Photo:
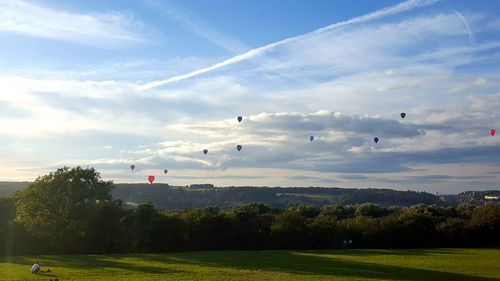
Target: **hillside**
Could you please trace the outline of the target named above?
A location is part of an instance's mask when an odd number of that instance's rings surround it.
[[[19,190],[26,188],[30,183],[31,182],[8,182],[0,181],[0,197],[2,197],[10,195]]]
[[[285,188],[281,187],[233,187],[205,188],[171,187],[165,184],[148,185],[144,184],[117,184],[112,193],[114,198],[129,202],[139,203],[150,202],[159,208],[169,210],[176,210],[188,208],[202,208],[216,205],[222,208],[234,207],[251,202],[256,202],[282,208],[304,204],[316,206],[321,206],[335,204],[343,205],[360,204],[368,202],[384,206],[408,206],[418,204],[443,204],[439,197],[426,192],[404,191],[399,191],[387,189],[370,189],[302,187]]]
[[[215,187],[209,184],[203,185],[194,185],[183,187],[164,184],[116,184],[112,192],[113,198],[121,200],[125,202],[140,203],[150,202],[159,208],[167,210],[179,210],[189,208],[203,208],[217,205],[222,208],[228,208],[242,205],[251,202],[263,203],[273,207],[284,208],[299,205],[306,205],[321,206],[334,204],[343,205],[361,204],[369,202],[384,206],[409,206],[417,204],[434,204],[444,206],[456,206],[462,203],[481,205],[485,203],[485,196],[500,196],[500,190],[478,191],[468,191],[455,194],[437,196],[428,192],[406,191],[400,191],[389,189],[380,189],[370,188],[366,189],[344,188],[296,187],[255,187],[251,186],[239,187]],[[0,182],[0,197],[9,195],[28,186],[30,182]],[[498,204],[498,200],[487,201]]]

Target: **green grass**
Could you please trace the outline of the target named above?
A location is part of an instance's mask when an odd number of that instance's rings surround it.
[[[321,251],[248,251],[202,252],[155,254],[54,256],[20,256],[0,258],[0,280],[48,280],[56,278],[60,280],[216,280],[384,280],[500,280],[500,249],[419,249],[417,250],[343,250]],[[44,269],[50,268],[54,273],[35,275],[30,273],[31,264],[35,261],[39,261]]]

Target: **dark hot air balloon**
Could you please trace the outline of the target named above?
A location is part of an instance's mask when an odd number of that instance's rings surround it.
[[[209,152],[208,151],[207,149],[204,149],[203,152],[205,155]]]
[[[135,165],[131,164],[133,165],[130,165],[130,169],[133,171],[135,169]]]
[[[314,140],[314,136],[310,136],[310,138],[309,138],[311,142]]]
[[[374,140],[375,143],[378,143],[379,139],[378,137],[375,137]]]
[[[148,180],[150,184],[154,184],[153,183],[155,179],[155,176],[151,175],[149,177],[148,175]]]
[[[238,116],[237,118],[238,122],[241,122],[243,118],[241,117],[243,116]]]
[[[490,129],[489,132],[490,135],[493,136],[495,135],[496,131],[495,129]]]
[[[242,146],[241,145],[237,145],[236,147],[239,152],[242,148]]]
[[[168,170],[166,168],[164,171],[164,174],[167,174],[168,172]]]
[[[402,112],[404,113],[400,113],[401,118],[404,119],[406,117],[406,113]]]

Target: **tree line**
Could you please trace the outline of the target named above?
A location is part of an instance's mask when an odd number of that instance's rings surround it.
[[[286,208],[276,208],[260,203],[252,203],[228,209],[222,209],[216,206],[172,211],[159,210],[151,204],[129,205],[112,198],[111,193],[114,183],[102,180],[95,169],[63,168],[39,178],[27,188],[8,197],[0,198],[0,253],[4,255],[25,254],[48,254],[117,253],[216,250],[302,249],[373,248],[464,247],[500,247],[500,206],[489,205],[479,206],[464,204],[454,207],[420,204],[408,207],[384,207],[371,203],[344,206],[332,205],[319,207],[303,205]]]

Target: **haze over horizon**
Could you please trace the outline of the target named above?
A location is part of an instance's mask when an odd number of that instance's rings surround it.
[[[190,0],[90,1],[32,0],[26,1],[0,0],[0,181],[29,181],[63,166],[93,166],[106,178],[118,182],[147,183],[147,175],[156,175],[156,182],[182,185],[208,182],[216,185],[377,187],[454,193],[474,189],[500,189],[500,135],[490,136],[489,129],[500,130],[500,35],[500,1],[411,0],[407,1],[250,1],[218,0],[211,2]],[[237,143],[243,146],[241,151],[236,150]]]

